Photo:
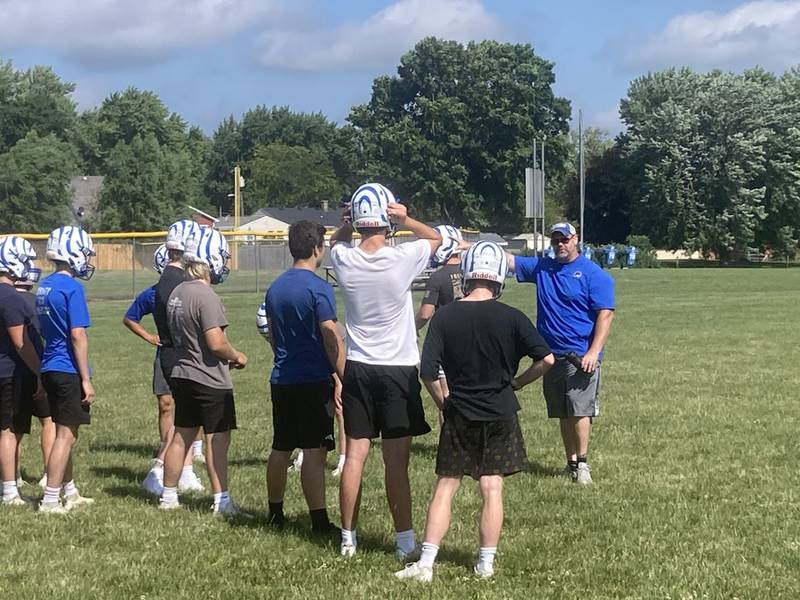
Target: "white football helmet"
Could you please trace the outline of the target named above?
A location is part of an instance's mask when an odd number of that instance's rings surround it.
[[[168,255],[168,251],[165,244],[161,244],[156,250],[154,254],[153,261],[153,266],[155,270],[158,274],[161,274],[169,261]]]
[[[9,236],[0,238],[0,271],[9,274],[13,280],[22,280],[34,283],[38,281],[41,274],[41,269],[35,268],[33,262],[36,258],[36,253],[31,243],[23,238],[18,236]]]
[[[267,341],[269,341],[269,325],[266,310],[266,306],[265,302],[262,302],[257,312],[256,319],[256,325],[259,332],[265,339]]]
[[[95,266],[89,263],[89,258],[96,255],[91,237],[82,228],[75,226],[63,226],[51,232],[48,239],[46,255],[47,259],[64,262],[69,265],[76,277],[85,280],[89,280],[95,272]]]
[[[191,262],[203,262],[209,266],[211,274],[211,283],[215,285],[222,283],[226,279],[230,272],[227,264],[231,257],[227,240],[218,230],[201,226],[192,236],[188,238],[185,245],[184,260]]]
[[[379,183],[368,183],[359,187],[352,196],[350,207],[352,225],[357,230],[361,228],[387,228],[392,232],[396,226],[390,222],[387,210],[388,204],[396,202],[395,197],[389,189]]]
[[[481,280],[500,284],[496,298],[501,295],[508,269],[507,259],[505,251],[496,243],[487,241],[479,241],[470,247],[462,258],[462,288],[466,287],[466,283],[471,280]]]
[[[431,258],[431,267],[435,267],[443,265],[453,256],[460,254],[461,251],[459,245],[463,238],[461,233],[456,227],[449,225],[441,225],[434,228],[442,237],[443,242]]]
[[[200,229],[200,226],[194,221],[188,219],[184,219],[174,223],[169,227],[165,245],[168,250],[172,250],[185,251],[187,242],[190,237]]]

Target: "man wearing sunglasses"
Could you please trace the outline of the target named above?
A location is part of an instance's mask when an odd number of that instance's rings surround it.
[[[558,418],[567,461],[563,474],[571,477],[572,481],[583,484],[592,484],[592,479],[587,459],[589,440],[593,418],[599,415],[599,396],[603,351],[614,315],[614,279],[595,263],[581,255],[576,230],[570,223],[563,222],[554,224],[551,230],[551,245],[556,257],[509,257],[509,269],[515,272],[518,281],[535,283],[537,287],[537,328],[556,356],[556,364],[543,378],[543,386],[549,418]]]

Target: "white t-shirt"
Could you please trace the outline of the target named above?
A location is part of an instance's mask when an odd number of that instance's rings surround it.
[[[373,254],[368,254],[359,248],[338,242],[329,252],[346,308],[347,359],[370,364],[411,366],[419,364],[419,354],[410,286],[414,279],[428,266],[432,252],[430,243],[426,239],[384,247]]]

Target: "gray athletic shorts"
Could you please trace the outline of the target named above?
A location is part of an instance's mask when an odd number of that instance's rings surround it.
[[[155,358],[153,368],[153,392],[155,396],[169,395],[171,394],[171,390],[164,376],[160,361],[159,354],[157,351]]]
[[[543,376],[543,389],[547,407],[548,417],[553,418],[580,417],[595,417],[599,415],[601,370],[599,365],[593,373],[589,374],[577,368],[562,357],[556,357],[555,365]]]

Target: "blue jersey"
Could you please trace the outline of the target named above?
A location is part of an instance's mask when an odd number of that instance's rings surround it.
[[[327,381],[333,371],[326,355],[319,323],[336,319],[336,306],[332,287],[310,270],[291,268],[278,277],[268,289],[265,300],[267,316],[271,327],[270,331],[274,347],[275,361],[270,382],[276,384],[294,384]]]
[[[614,309],[614,279],[595,263],[580,255],[573,262],[563,264],[549,258],[515,257],[516,279],[521,282],[531,282],[537,284],[537,329],[556,355],[563,355],[571,351],[581,355],[586,353],[591,343],[598,311],[604,309]]]
[[[635,262],[637,250],[633,245],[627,248],[626,256],[627,254],[627,262],[628,266],[633,266]]]
[[[75,328],[86,328],[91,325],[83,286],[72,277],[63,273],[55,273],[43,280],[40,284],[36,294],[36,306],[42,332],[45,342],[41,371],[46,372],[56,371],[77,374],[78,370],[71,338],[71,330]]]
[[[135,299],[125,314],[125,318],[137,323],[140,323],[143,317],[154,312],[155,305],[156,293],[155,286],[151,286],[142,291]]]

